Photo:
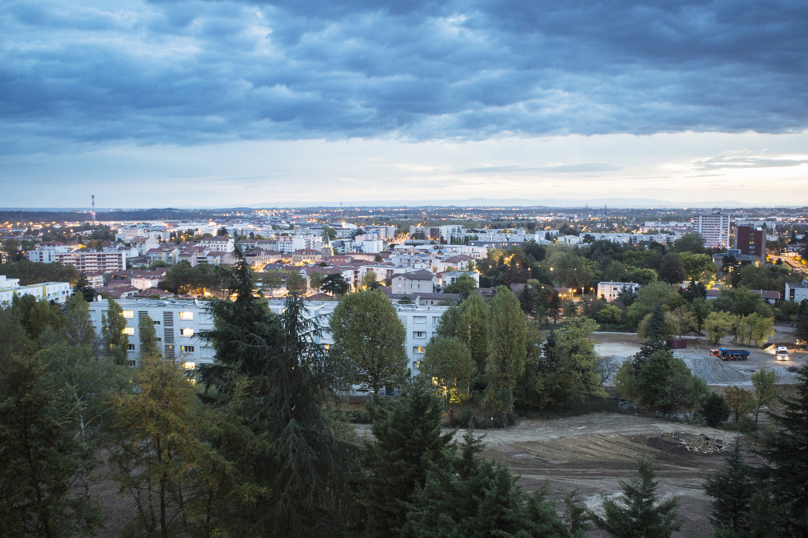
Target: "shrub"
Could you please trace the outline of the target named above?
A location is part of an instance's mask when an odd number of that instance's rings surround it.
[[[723,397],[712,392],[707,398],[701,408],[701,414],[704,418],[707,425],[714,428],[729,419],[730,415],[730,409]]]

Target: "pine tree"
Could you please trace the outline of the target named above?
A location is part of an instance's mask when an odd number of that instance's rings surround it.
[[[715,473],[705,481],[704,489],[707,495],[713,498],[711,502],[712,512],[710,520],[716,532],[716,537],[729,536],[748,530],[747,513],[750,509],[752,497],[755,493],[755,486],[752,476],[752,470],[742,459],[740,439],[738,439],[733,451],[727,453],[725,457],[725,464],[722,470]]]
[[[650,461],[639,460],[638,476],[627,482],[619,481],[625,500],[621,505],[611,499],[603,500],[604,517],[591,513],[592,520],[598,528],[607,532],[614,538],[668,538],[682,527],[682,521],[677,519],[677,512],[680,502],[678,496],[659,503],[656,491],[658,486]]]
[[[580,536],[580,527],[576,527],[575,533],[571,532],[570,528],[556,512],[553,501],[546,498],[546,489],[542,488],[532,496],[526,495],[516,484],[516,480],[504,466],[478,457],[483,448],[482,440],[475,438],[473,431],[468,431],[464,436],[460,457],[451,453],[445,462],[432,465],[424,486],[416,490],[402,535],[410,538],[512,536],[538,536],[553,538]],[[572,515],[577,525],[581,525],[579,517],[580,511],[576,510]]]
[[[416,379],[408,385],[392,409],[381,399],[375,399],[369,408],[373,423],[372,430],[375,440],[366,444],[363,465],[366,474],[359,487],[360,499],[366,513],[365,535],[369,537],[399,536],[401,529],[406,521],[407,503],[411,501],[416,488],[424,485],[429,466],[445,457],[444,451],[450,445],[452,434],[441,435],[441,404],[426,386],[424,381]]]
[[[646,335],[649,340],[654,341],[661,340],[662,336],[665,332],[665,326],[664,311],[659,301],[657,301],[654,306],[651,313],[651,317],[646,330]]]
[[[801,303],[800,308],[801,311],[797,319],[796,326],[795,335],[798,340],[808,341],[808,308],[802,308],[803,305]]]
[[[766,460],[765,470],[772,483],[772,492],[775,502],[785,507],[785,527],[789,536],[808,537],[808,468],[806,456],[808,452],[808,366],[803,366],[799,372],[800,383],[796,386],[797,398],[780,399],[784,410],[782,414],[768,413],[778,428],[766,433],[760,437],[761,448],[758,453]]]

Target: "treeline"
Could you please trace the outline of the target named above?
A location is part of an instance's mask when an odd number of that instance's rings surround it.
[[[64,265],[60,263],[35,263],[25,259],[0,264],[0,275],[4,275],[11,279],[20,279],[20,285],[24,286],[48,282],[66,282],[74,284],[78,281],[79,276],[74,266],[70,265]]]

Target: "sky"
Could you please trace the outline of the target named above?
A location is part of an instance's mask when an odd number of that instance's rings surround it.
[[[94,193],[100,207],[212,207],[298,204],[431,203],[510,199],[552,203],[631,199],[677,204],[808,205],[808,4],[804,0],[634,1],[356,0],[209,1],[187,0],[6,0],[0,4],[0,207],[85,207]]]

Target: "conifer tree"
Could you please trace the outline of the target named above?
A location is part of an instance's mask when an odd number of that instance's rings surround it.
[[[741,452],[740,439],[738,439],[734,449],[726,454],[724,468],[710,476],[706,481],[704,487],[706,494],[714,499],[711,503],[712,512],[710,520],[715,530],[717,538],[734,536],[738,533],[748,530],[747,513],[750,508],[750,503],[755,491],[755,486],[752,476],[752,470],[743,460]]]
[[[571,514],[576,526],[574,532],[556,512],[552,500],[547,499],[545,487],[530,497],[516,485],[516,480],[504,466],[478,457],[483,448],[482,440],[475,438],[473,431],[468,431],[464,436],[460,455],[449,454],[447,460],[432,465],[424,486],[416,490],[402,535],[409,538],[478,537],[495,536],[506,537],[539,536],[549,538],[579,537],[585,526],[580,520],[580,510],[576,510]]]
[[[795,335],[798,340],[808,341],[808,303],[804,300],[800,305],[800,312],[797,319],[796,326]]]
[[[782,414],[768,413],[778,428],[768,432],[760,437],[761,448],[758,453],[766,460],[765,473],[771,480],[773,498],[776,503],[784,507],[784,526],[788,535],[804,538],[808,537],[808,468],[806,456],[808,452],[808,366],[803,366],[798,373],[800,383],[796,386],[797,398],[781,398],[781,403],[784,409]]]
[[[677,519],[677,512],[680,502],[678,496],[659,503],[656,491],[658,486],[650,461],[640,459],[637,477],[632,478],[629,482],[619,481],[625,500],[619,504],[615,500],[607,499],[603,501],[604,517],[591,513],[592,519],[596,527],[607,532],[614,538],[668,538],[682,527],[682,521]]]
[[[375,440],[366,444],[363,465],[366,474],[360,485],[360,501],[366,512],[365,535],[369,537],[399,536],[406,519],[407,503],[411,502],[415,489],[424,485],[427,471],[431,465],[445,457],[445,449],[450,445],[452,434],[441,435],[441,411],[440,402],[428,388],[423,379],[416,378],[406,388],[392,409],[381,399],[375,398],[369,409],[373,424],[372,430]]]
[[[660,340],[665,332],[665,324],[664,311],[659,301],[657,301],[652,309],[651,316],[646,331],[646,336],[650,341]]]

